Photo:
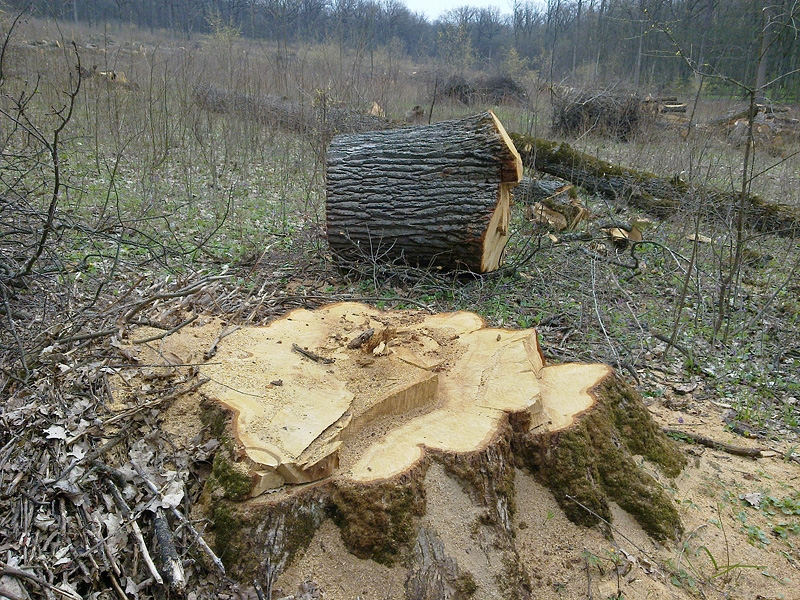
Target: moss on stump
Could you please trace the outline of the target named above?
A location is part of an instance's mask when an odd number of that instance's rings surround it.
[[[211,530],[214,537],[214,548],[232,577],[245,581],[255,578],[265,582],[270,576],[270,571],[279,572],[291,563],[297,555],[308,547],[316,531],[326,518],[328,505],[326,492],[320,487],[313,487],[274,498],[260,498],[237,503],[226,499],[206,498],[206,511],[212,523]]]
[[[417,535],[417,520],[426,513],[424,478],[428,462],[424,461],[414,466],[411,470],[397,477],[372,483],[363,483],[341,480],[336,483],[331,498],[334,521],[340,528],[343,542],[350,552],[361,558],[369,558],[391,567],[408,549]]]
[[[514,449],[521,466],[530,469],[537,478],[550,489],[570,520],[581,525],[592,526],[612,519],[608,501],[614,501],[633,516],[648,534],[659,540],[676,539],[682,531],[680,518],[672,500],[659,483],[638,466],[633,457],[638,454],[658,465],[668,477],[676,477],[687,461],[675,445],[657,427],[637,393],[615,374],[592,391],[598,403],[589,411],[578,417],[573,425],[565,430],[541,434],[534,432],[514,436]]]

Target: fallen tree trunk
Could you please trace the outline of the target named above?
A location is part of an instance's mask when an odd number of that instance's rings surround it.
[[[650,173],[618,166],[595,158],[573,149],[569,145],[512,133],[510,137],[526,164],[540,171],[565,179],[590,191],[615,199],[620,199],[661,218],[670,217],[693,197],[703,199],[708,210],[723,214],[739,203],[739,193],[705,187],[691,187],[682,182],[666,179]],[[349,109],[339,108],[324,110],[274,97],[252,97],[220,90],[211,86],[198,86],[194,92],[200,107],[218,112],[235,113],[247,119],[262,121],[327,140],[336,133],[361,132],[390,129],[398,125],[383,118],[363,115]],[[792,237],[800,227],[800,208],[783,203],[770,201],[750,193],[745,200],[749,211],[748,222],[757,230]],[[739,117],[741,113],[724,116],[720,121],[727,123]]]
[[[521,160],[499,120],[489,111],[476,116],[424,126],[338,136],[332,142],[327,153],[326,208],[328,241],[332,250],[345,260],[395,258],[415,264],[465,269],[483,273],[499,268],[509,232],[511,188],[517,185],[522,175]]]
[[[592,192],[623,201],[661,218],[671,217],[690,199],[704,199],[704,210],[723,215],[739,204],[740,197],[738,192],[727,192],[707,187],[692,187],[679,180],[668,180],[651,173],[621,167],[595,158],[574,149],[567,144],[549,141],[518,134],[510,134],[525,163],[539,171],[559,177]],[[800,207],[768,201],[754,194],[748,194],[746,199],[747,223],[757,230],[785,236],[795,236],[800,224]]]

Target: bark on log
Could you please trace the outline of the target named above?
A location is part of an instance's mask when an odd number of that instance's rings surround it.
[[[513,144],[495,115],[490,111],[476,116],[420,127],[338,136],[331,143],[327,158],[327,231],[330,248],[344,259],[396,258],[411,263],[486,272],[499,267],[509,233],[510,191],[521,179],[522,164]]]
[[[611,198],[621,200],[661,218],[672,216],[688,199],[704,199],[704,209],[711,213],[724,214],[740,203],[738,192],[727,192],[708,187],[691,187],[681,181],[665,179],[651,173],[622,167],[597,159],[574,149],[565,143],[554,142],[517,134],[510,134],[525,163],[539,171],[559,177],[585,189]],[[747,214],[746,221],[754,229],[783,236],[794,236],[800,227],[800,207],[768,201],[757,195],[749,194],[746,199]]]

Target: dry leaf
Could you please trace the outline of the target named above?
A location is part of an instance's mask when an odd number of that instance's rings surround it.
[[[763,498],[763,494],[759,492],[753,492],[746,494],[741,494],[739,497],[740,499],[745,501],[753,507],[758,508]]]
[[[534,221],[550,226],[557,231],[561,231],[567,228],[568,223],[565,217],[561,214],[548,208],[539,202],[538,202],[533,205],[531,212],[531,216]]]
[[[65,428],[59,425],[53,425],[43,431],[47,434],[47,439],[54,439],[67,440],[67,433]]]

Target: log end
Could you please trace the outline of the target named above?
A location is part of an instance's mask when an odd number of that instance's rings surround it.
[[[508,149],[509,157],[503,162],[501,173],[501,181],[505,183],[510,183],[516,185],[520,182],[523,176],[523,166],[521,157],[514,144],[512,139],[494,112],[490,110],[488,112],[493,121],[498,133]]]
[[[675,476],[686,460],[651,420],[639,396],[605,365],[545,365],[534,330],[489,329],[478,315],[466,312],[431,315],[412,311],[383,312],[362,304],[340,303],[310,311],[299,308],[264,328],[243,328],[219,341],[217,355],[200,369],[211,381],[204,390],[206,431],[221,442],[203,493],[203,508],[212,521],[217,550],[236,577],[265,577],[265,566],[281,570],[307,547],[325,519],[334,519],[348,552],[389,565],[405,564],[424,527],[450,532],[463,530],[463,514],[473,514],[475,527],[493,534],[498,552],[493,564],[518,564],[513,542],[514,466],[527,468],[554,493],[569,519],[588,526],[611,517],[609,503],[615,502],[635,517],[648,533],[659,539],[672,538],[682,527],[665,489],[636,463],[639,455],[660,466],[667,476]],[[163,351],[189,357],[201,353],[218,335],[219,322],[175,333],[164,340]],[[464,490],[465,509],[456,513],[450,504],[455,490],[435,499],[453,481]],[[477,582],[487,590],[506,575],[499,572]],[[453,571],[450,583],[454,585],[460,573]],[[525,589],[524,577],[513,586]]]
[[[214,464],[216,494],[237,501],[288,485],[313,483],[334,476],[361,483],[387,480],[412,470],[424,461],[427,452],[456,454],[487,449],[507,422],[519,433],[539,427],[569,426],[573,417],[591,406],[590,388],[611,371],[601,366],[545,367],[535,330],[488,329],[480,317],[467,311],[434,315],[410,311],[384,312],[362,304],[339,303],[313,311],[298,309],[265,327],[242,328],[219,340],[219,322],[180,331],[164,340],[164,350],[183,357],[203,355],[211,340],[217,339],[217,355],[200,369],[211,380],[202,388],[208,404],[206,421],[217,439],[229,439],[229,452],[219,453]]]

